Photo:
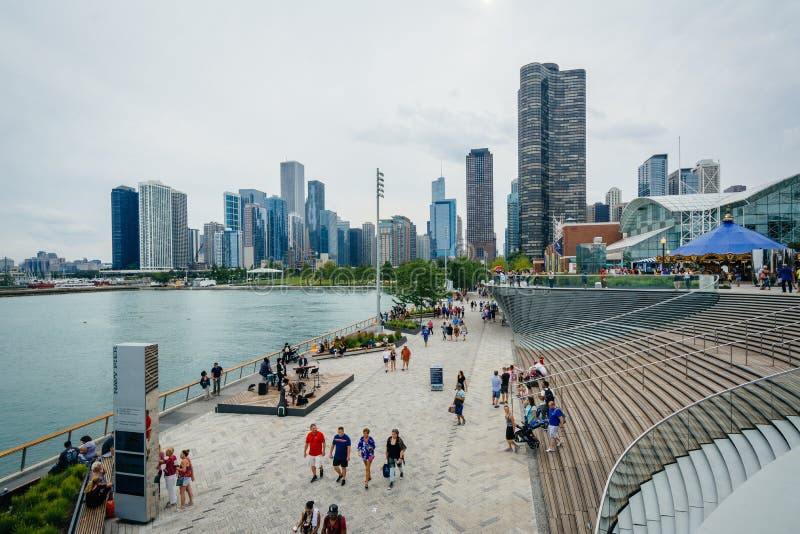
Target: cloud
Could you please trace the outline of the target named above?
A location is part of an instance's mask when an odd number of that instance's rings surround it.
[[[509,145],[515,142],[516,127],[514,123],[515,117],[501,118],[487,111],[455,110],[449,108],[415,105],[399,105],[392,120],[385,120],[354,132],[353,139],[359,142],[395,147],[403,147],[412,146],[427,152],[434,157],[451,161],[463,162],[465,155],[465,147],[493,147]]]
[[[657,138],[667,133],[669,130],[660,124],[652,122],[641,122],[629,121],[604,124],[591,128],[589,132],[593,137],[604,140],[617,141],[637,141],[646,142],[652,139]]]

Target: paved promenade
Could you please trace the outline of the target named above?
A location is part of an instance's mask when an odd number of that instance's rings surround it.
[[[420,336],[408,336],[412,354],[409,371],[398,371],[385,373],[380,352],[321,362],[321,371],[354,373],[356,380],[306,418],[204,413],[161,431],[161,445],[191,449],[196,476],[195,506],[183,512],[163,509],[167,493],[162,490],[162,510],[158,519],[143,527],[114,524],[114,532],[291,532],[307,500],[314,500],[323,514],[334,501],[346,518],[350,532],[508,532],[533,533],[537,531],[532,502],[527,447],[521,446],[518,454],[505,452],[503,410],[490,407],[490,377],[493,370],[513,361],[510,329],[497,323],[483,325],[477,313],[467,312],[469,341],[444,341],[434,335],[425,349]],[[310,484],[311,472],[302,454],[307,427],[313,421],[325,435],[328,448],[337,427],[342,425],[354,443],[346,487],[335,484],[336,473],[326,459],[324,479]],[[398,428],[407,446],[405,477],[397,480],[391,490],[381,473],[386,441],[392,428]],[[369,490],[363,489],[364,469],[355,447],[363,427],[369,427],[378,447]],[[468,392],[464,412],[467,424],[456,427],[454,415],[447,413],[459,368],[467,375]],[[429,365],[443,364],[445,372],[445,391],[431,392],[429,382]]]

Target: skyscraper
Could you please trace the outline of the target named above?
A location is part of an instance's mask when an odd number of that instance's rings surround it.
[[[493,208],[493,154],[486,148],[472,149],[466,158],[467,223],[466,238],[470,256],[474,259],[483,260],[488,264],[494,260],[496,253],[496,243],[493,225],[494,221]]]
[[[187,205],[187,198],[186,194],[173,189],[171,193],[172,211],[172,235],[173,269],[186,269],[190,261],[189,242],[189,235]]]
[[[241,197],[243,206],[249,203],[262,205],[264,207],[266,203],[266,199],[268,195],[264,192],[256,189],[239,189],[239,196]]]
[[[286,201],[287,215],[292,214],[297,214],[303,221],[305,218],[305,185],[304,166],[300,163],[296,161],[286,161],[280,163],[281,187],[281,192],[280,197]]]
[[[416,236],[416,255],[417,259],[421,259],[427,261],[431,261],[431,251],[429,235],[427,234],[420,234]]]
[[[224,201],[224,223],[225,227],[235,231],[239,231],[242,229],[243,217],[242,207],[243,207],[242,199],[238,194],[227,191],[223,193]]]
[[[376,260],[376,256],[375,239],[376,235],[375,230],[375,225],[369,221],[362,224],[363,235],[362,233],[362,263],[371,266],[375,266]]]
[[[134,188],[120,185],[111,191],[112,247],[112,266],[113,270],[134,269],[139,269],[139,196]]]
[[[545,248],[553,242],[553,217],[573,218],[578,222],[584,221],[586,201],[586,72],[582,69],[560,71],[558,65],[553,63],[530,63],[520,69],[520,88],[518,94],[518,162],[520,221],[520,250],[530,258],[542,258]]]
[[[693,172],[696,177],[698,186],[698,194],[718,193],[721,191],[721,183],[720,162],[709,159],[704,159],[697,162]]]
[[[432,258],[446,257],[452,257],[456,255],[456,199],[445,199],[445,177],[440,177],[432,182],[432,202],[429,208],[430,212],[430,218],[428,228],[428,233]]]
[[[641,197],[666,195],[667,191],[666,187],[667,183],[667,169],[668,159],[667,154],[656,154],[647,159],[638,169],[638,196]]]
[[[201,244],[200,235],[199,229],[195,229],[189,228],[188,231],[189,257],[189,264],[191,265],[199,262],[198,258]]]
[[[216,265],[222,265],[221,261],[217,261],[218,257],[217,253],[215,249],[217,244],[215,240],[215,234],[223,232],[225,228],[223,224],[215,222],[204,223],[203,230],[203,238],[204,260],[205,264],[209,267]],[[219,256],[221,258],[221,248]]]
[[[350,244],[349,237],[350,225],[349,221],[343,221],[339,220],[337,223],[337,245],[338,243],[337,252],[338,252],[337,263],[340,266],[353,265],[350,256]]]
[[[254,203],[248,202],[244,204],[243,217],[242,248],[243,266],[247,268],[260,267],[263,260],[267,259],[267,239],[268,221],[267,210],[264,204],[266,204],[266,198],[263,203]],[[246,196],[242,198],[248,200]]]
[[[320,226],[320,253],[327,253],[330,261],[338,262],[338,217],[337,213],[329,210],[323,210],[319,212]]]
[[[325,186],[323,182],[316,180],[310,180],[308,183],[308,196],[305,205],[305,216],[306,226],[309,237],[309,242],[308,246],[312,252],[316,255],[323,251],[320,242],[320,212],[325,209]]]
[[[679,171],[676,170],[669,174],[667,180],[667,195],[677,195],[694,194],[698,193],[697,175],[693,172],[691,168],[682,168],[680,171],[680,180],[679,177]]]
[[[511,183],[511,192],[507,197],[507,221],[505,237],[505,257],[508,258],[511,254],[519,251],[519,205],[518,180],[514,179]]]
[[[277,196],[273,196],[266,199],[267,218],[268,220],[267,229],[268,233],[267,248],[267,260],[285,263],[288,246],[288,221],[287,204],[285,200]]]
[[[158,181],[139,182],[139,232],[140,270],[169,270],[173,268],[173,258],[172,235],[173,231],[172,218],[172,189]]]
[[[363,255],[363,228],[350,228],[349,231],[349,264],[353,266],[358,266],[364,264]]]
[[[216,234],[221,236],[221,265],[228,268],[239,268],[244,267],[243,250],[242,244],[243,240],[242,232],[238,230],[234,230],[227,228],[222,232]]]
[[[416,258],[416,225],[406,217],[401,215],[396,215],[392,217],[392,229],[393,265],[397,266],[411,261]]]
[[[456,231],[457,239],[456,244],[457,252],[457,256],[463,256],[466,254],[464,245],[463,226],[462,219],[460,215],[456,215]]]
[[[610,222],[610,207],[606,204],[599,202],[595,202],[593,208],[594,220],[592,221],[597,223],[604,222]]]
[[[616,187],[612,187],[606,194],[605,198],[605,202],[609,207],[611,215],[611,221],[615,221],[618,220],[614,218],[615,209],[622,201],[621,199],[622,193],[620,189]]]

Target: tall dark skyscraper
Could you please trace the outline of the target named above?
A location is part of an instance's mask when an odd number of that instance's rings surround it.
[[[574,218],[577,223],[585,221],[586,195],[586,74],[584,69],[561,71],[556,63],[532,63],[522,67],[520,73],[520,88],[518,94],[518,159],[520,226],[520,250],[530,258],[542,258],[544,249],[553,242],[553,217]]]
[[[320,212],[325,210],[325,187],[324,183],[318,180],[309,180],[307,185],[308,189],[308,193],[305,206],[305,215],[306,227],[309,237],[309,247],[315,255],[328,250],[323,250],[320,240]]]
[[[112,266],[113,270],[134,269],[139,269],[139,213],[138,194],[134,188],[122,185],[112,189],[111,195],[112,225]]]
[[[496,240],[494,232],[493,197],[493,154],[486,148],[471,150],[466,159],[467,224],[466,237],[469,256],[474,259],[483,260],[488,264],[494,260],[496,253]]]

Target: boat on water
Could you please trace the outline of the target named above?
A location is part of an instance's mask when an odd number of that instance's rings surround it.
[[[55,287],[55,283],[35,280],[27,284],[27,287],[31,289],[49,289]]]

